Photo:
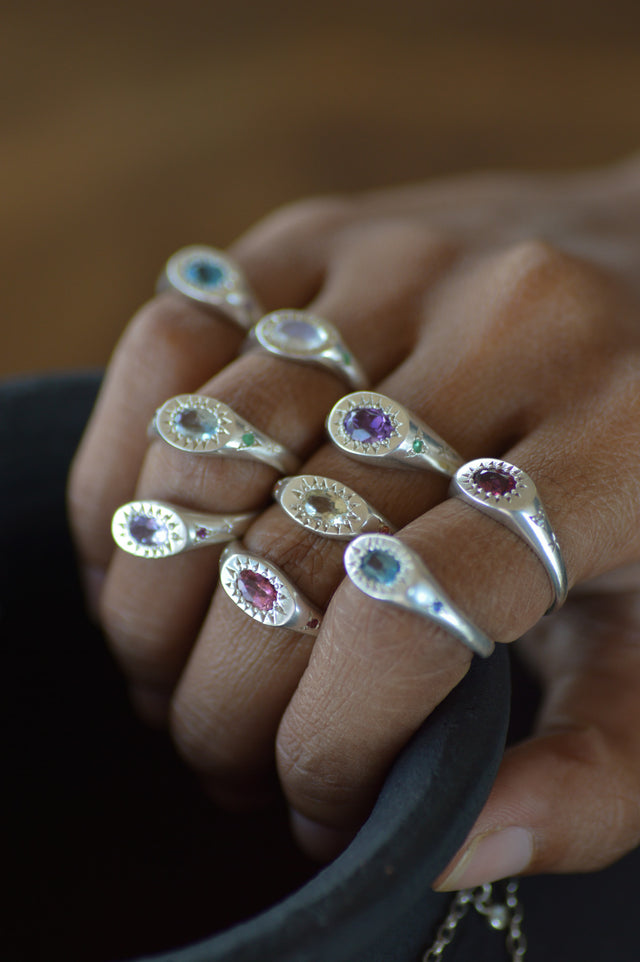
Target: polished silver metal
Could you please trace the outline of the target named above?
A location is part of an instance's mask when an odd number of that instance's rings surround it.
[[[122,505],[115,512],[112,519],[112,535],[117,545],[123,550],[140,558],[153,559],[170,557],[193,549],[230,541],[243,535],[257,515],[257,511],[234,514],[214,514],[194,511],[161,501],[149,500],[139,500]]]
[[[500,522],[525,541],[544,566],[552,586],[554,600],[547,613],[556,610],[566,599],[568,589],[566,568],[558,541],[533,481],[523,470],[512,464],[502,460],[484,458],[468,462],[459,469],[451,482],[450,493]]]
[[[328,416],[326,426],[332,442],[348,455],[357,459],[363,459],[383,466],[433,470],[449,477],[464,463],[462,457],[429,427],[399,403],[384,395],[371,391],[358,391],[345,396],[335,404]]]
[[[209,246],[195,245],[179,249],[167,262],[157,284],[157,291],[161,292],[167,289],[173,289],[188,299],[206,307],[214,309],[225,315],[243,330],[249,330],[264,312],[241,270],[227,254]]]
[[[240,542],[236,541],[225,548],[220,559],[220,580],[225,591],[238,608],[258,622],[268,626],[285,628],[313,636],[319,632],[323,613],[307,599],[276,565],[247,550]]]
[[[322,536],[347,541],[365,533],[376,533],[390,534],[396,529],[363,498],[349,487],[333,479],[314,475],[298,475],[281,479],[274,487],[273,496],[283,509],[296,523]]]
[[[151,438],[157,437],[178,450],[201,455],[257,460],[274,468],[281,474],[290,474],[298,468],[300,461],[292,452],[260,431],[225,404],[213,398],[202,395],[184,394],[169,399],[156,411],[149,426],[148,433]]]
[[[353,390],[365,388],[368,384],[368,380],[362,368],[344,342],[338,329],[328,321],[305,311],[287,309],[272,312],[261,318],[249,333],[243,348],[246,352],[263,351],[281,358],[313,364],[327,369],[345,382]]]
[[[362,592],[375,599],[390,602],[430,620],[446,630],[474,652],[486,658],[494,651],[494,643],[456,607],[433,577],[419,556],[396,538],[386,535],[361,535],[349,544],[344,553],[344,564],[348,577]]]

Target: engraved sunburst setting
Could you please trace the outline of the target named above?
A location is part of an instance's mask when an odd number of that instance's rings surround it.
[[[231,437],[235,419],[230,408],[213,398],[197,395],[186,394],[170,398],[156,412],[154,420],[155,429],[162,439],[171,445],[183,451],[198,453],[213,453],[226,444]]]
[[[456,474],[456,480],[461,489],[480,503],[510,506],[513,500],[520,500],[524,495],[529,494],[532,483],[526,474],[518,467],[502,460],[480,459],[464,464]]]
[[[410,421],[407,413],[401,405],[386,396],[371,391],[358,391],[345,396],[335,404],[327,418],[327,430],[333,442],[347,453],[365,456],[382,456],[395,449],[403,442],[410,429]]]
[[[350,488],[330,478],[312,475],[301,475],[295,477],[284,479],[276,485],[275,495],[281,506],[292,519],[306,528],[319,534],[329,537],[348,539],[358,532],[371,516],[370,510],[366,502]]]
[[[181,552],[187,543],[188,533],[187,527],[180,517],[172,507],[162,502],[146,501],[134,501],[119,507],[113,515],[112,524],[112,535],[117,545],[126,552],[141,558],[152,559],[168,557]]]

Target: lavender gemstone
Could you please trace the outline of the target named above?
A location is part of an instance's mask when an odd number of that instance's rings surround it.
[[[286,318],[279,321],[271,333],[271,340],[281,349],[300,350],[298,351],[317,350],[327,341],[326,333],[316,325],[306,320]]]
[[[263,612],[271,611],[277,600],[278,594],[277,589],[268,578],[251,569],[240,570],[237,580],[237,586],[240,593],[252,606]]]
[[[188,437],[203,440],[208,440],[215,436],[219,426],[219,420],[213,413],[193,408],[190,408],[178,411],[174,418],[174,428],[178,434]]]
[[[378,443],[387,439],[395,432],[391,419],[381,408],[364,407],[354,409],[347,414],[343,423],[345,431],[354,440],[363,444]]]
[[[142,514],[136,514],[129,519],[128,526],[131,537],[139,544],[148,547],[157,547],[166,543],[169,537],[169,531],[167,525],[152,517]]]

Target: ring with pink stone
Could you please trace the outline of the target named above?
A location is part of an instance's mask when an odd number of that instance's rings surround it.
[[[313,475],[298,475],[281,479],[272,490],[274,498],[293,521],[318,535],[345,541],[349,541],[363,533],[391,534],[396,528],[363,498],[346,485],[329,478]]]
[[[395,400],[374,391],[360,391],[345,396],[336,403],[327,417],[326,425],[331,441],[346,454],[356,459],[366,460],[384,466],[433,470],[449,477],[464,463],[460,455],[427,425]]]
[[[530,476],[517,466],[503,460],[486,458],[471,461],[460,467],[453,478],[450,487],[451,494],[503,524],[524,541],[543,564],[550,581],[554,596],[554,600],[547,613],[554,611],[563,604],[568,592],[567,572],[557,537],[552,527],[535,485]]]
[[[251,330],[243,346],[243,352],[262,351],[281,358],[311,364],[325,368],[345,382],[353,390],[365,388],[368,382],[365,372],[345,343],[338,329],[326,320],[303,310],[286,309],[272,312],[261,318]]]
[[[148,428],[149,438],[158,437],[167,444],[183,452],[207,456],[230,457],[263,462],[281,474],[287,474],[296,470],[301,462],[292,452],[248,422],[227,405],[217,399],[202,395],[183,394],[168,399],[154,414]]]
[[[220,559],[220,579],[223,589],[239,609],[259,623],[271,627],[281,627],[314,636],[319,632],[323,613],[307,599],[276,565],[247,550],[240,541],[236,541],[226,547]]]
[[[235,262],[226,254],[214,248],[201,245],[194,245],[179,250],[169,258],[157,283],[157,292],[171,289],[200,306],[220,312],[242,329],[247,331],[259,319],[263,311],[244,274]]]
[[[194,549],[214,544],[229,542],[244,534],[256,517],[258,512],[247,512],[235,514],[214,514],[198,512],[161,501],[143,500],[126,503],[117,509],[112,517],[112,535],[118,547],[130,554],[143,559],[156,559],[169,557]]]

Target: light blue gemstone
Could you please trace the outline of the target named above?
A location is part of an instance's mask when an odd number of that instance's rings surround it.
[[[370,579],[380,584],[387,585],[391,585],[395,580],[400,569],[400,564],[392,554],[384,550],[376,549],[368,552],[362,560],[360,564],[361,571]]]
[[[201,287],[210,288],[218,287],[223,281],[225,276],[225,270],[217,263],[203,258],[199,258],[188,263],[184,271],[186,279],[191,283]]]
[[[190,408],[179,411],[175,416],[173,421],[176,432],[181,435],[200,440],[209,440],[215,436],[219,427],[219,421],[215,414],[206,411]]]

